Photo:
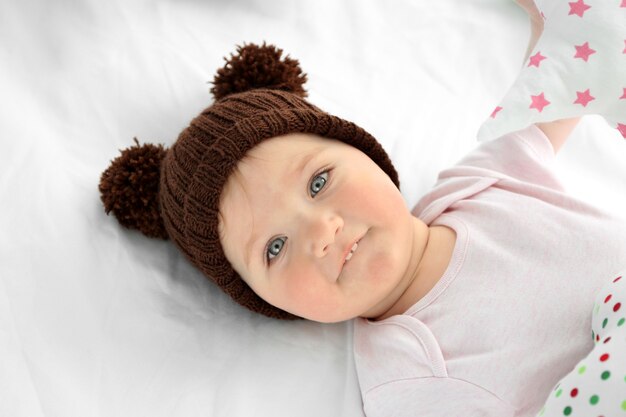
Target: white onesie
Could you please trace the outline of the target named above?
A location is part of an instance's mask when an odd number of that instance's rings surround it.
[[[368,417],[427,416],[534,416],[540,411],[556,383],[595,347],[590,335],[592,312],[596,296],[605,283],[626,267],[626,221],[619,219],[567,194],[551,168],[555,156],[552,146],[541,130],[532,125],[525,129],[482,144],[451,168],[441,172],[435,187],[418,202],[412,213],[429,225],[445,225],[455,230],[457,239],[450,263],[444,274],[430,292],[403,314],[376,322],[359,318],[354,321],[354,354],[365,413]]]

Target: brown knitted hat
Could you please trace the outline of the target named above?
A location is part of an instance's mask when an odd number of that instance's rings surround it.
[[[218,234],[218,216],[221,192],[231,172],[248,151],[263,140],[295,132],[309,133],[340,140],[364,152],[387,173],[395,184],[399,186],[397,173],[382,146],[366,131],[352,123],[324,112],[306,101],[306,92],[302,87],[306,79],[297,61],[288,56],[281,60],[282,50],[265,44],[261,46],[244,44],[216,74],[211,91],[216,101],[194,118],[170,149],[164,149],[162,145],[138,144],[122,151],[102,175],[99,188],[106,213],[112,212],[123,226],[140,231],[150,237],[171,238],[190,261],[240,305],[269,317],[281,319],[296,319],[300,318],[271,305],[256,295],[233,269],[224,254]]]

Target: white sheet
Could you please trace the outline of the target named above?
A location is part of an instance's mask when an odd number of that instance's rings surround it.
[[[121,228],[113,217],[105,217],[98,193],[99,176],[121,149],[132,145],[132,138],[169,145],[193,117],[211,102],[208,82],[237,43],[269,41],[299,60],[308,77],[309,101],[328,111],[362,125],[383,143],[399,170],[403,192],[410,207],[435,182],[436,174],[476,145],[475,133],[514,79],[522,61],[529,33],[525,14],[509,0],[376,1],[372,0],[142,1],[4,0],[0,8],[0,141],[0,416],[316,416],[362,416],[361,403],[351,350],[351,323],[277,322],[257,316],[236,305],[188,264],[170,242],[151,240]],[[626,143],[601,118],[586,117],[560,153],[559,168],[572,192],[618,214],[626,213]]]

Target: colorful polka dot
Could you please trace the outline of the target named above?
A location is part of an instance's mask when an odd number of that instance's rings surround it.
[[[535,417],[593,417],[626,416],[626,308],[622,309],[622,304],[626,304],[626,281],[621,276],[614,279],[610,287],[606,286],[599,294],[593,305],[591,334],[594,346],[593,350],[564,378],[553,389],[554,395],[550,396],[542,409]],[[626,8],[626,0],[622,0]]]

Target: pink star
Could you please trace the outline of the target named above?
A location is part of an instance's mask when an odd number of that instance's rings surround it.
[[[542,112],[543,108],[551,103],[545,99],[543,91],[540,95],[535,96],[531,95],[531,98],[532,102],[529,108],[534,108],[538,110],[540,112]]]
[[[497,113],[501,110],[502,110],[502,107],[498,106],[496,106],[496,107],[491,114],[490,118],[495,118]],[[626,89],[625,90],[626,92]]]
[[[571,2],[569,2],[570,7],[570,11],[567,15],[571,15],[575,14],[582,18],[585,11],[592,7],[585,4],[583,0],[579,0],[575,3]]]
[[[618,131],[622,134],[622,135],[626,140],[626,125],[618,123],[617,126]]]
[[[591,90],[587,89],[586,91],[582,92],[576,92],[577,96],[577,100],[572,104],[580,104],[584,107],[591,101],[595,99],[595,97],[591,96],[589,92]]]
[[[530,68],[530,66],[534,66],[539,67],[540,62],[544,59],[546,59],[546,57],[541,55],[541,54],[539,51],[538,53],[531,57],[530,56],[530,61],[528,65]]]
[[[620,6],[621,7],[626,8],[626,0],[622,0],[622,2]]]
[[[626,99],[626,88],[623,88],[623,95],[619,98],[622,99]],[[626,0],[623,0],[625,1],[626,1]]]
[[[624,40],[625,46],[625,47],[622,53],[626,54],[626,40]],[[622,0],[625,2],[626,4],[626,0]]]
[[[586,42],[582,45],[578,46],[575,45],[576,51],[577,51],[574,57],[575,58],[581,58],[586,62],[587,62],[590,55],[595,53],[596,51],[590,48],[588,42]]]

